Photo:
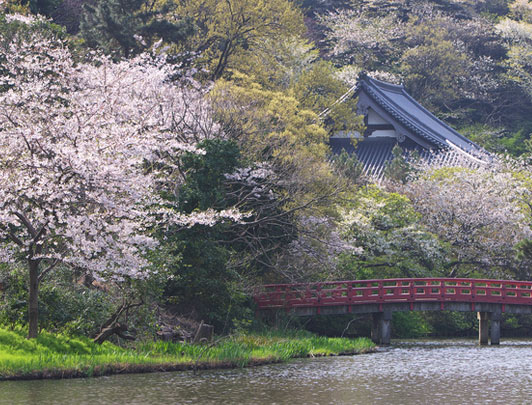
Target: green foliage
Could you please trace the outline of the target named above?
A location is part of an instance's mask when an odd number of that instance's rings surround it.
[[[333,168],[338,175],[343,176],[349,179],[354,183],[356,183],[360,181],[363,174],[363,165],[358,160],[355,154],[350,154],[343,150],[340,154],[331,156]],[[357,142],[354,138],[352,142]]]
[[[300,103],[301,107],[311,110],[318,114],[324,111],[330,107],[347,92],[348,88],[344,83],[335,76],[336,70],[330,62],[320,61],[313,64],[297,78],[293,87],[294,95]],[[335,104],[326,118],[325,123],[331,132],[340,131],[360,131],[362,127],[362,116],[357,115],[357,98],[350,97],[341,103]]]
[[[62,0],[29,0],[29,4],[31,11],[35,14],[39,14],[50,17],[57,8],[61,4]]]
[[[321,336],[350,337],[355,337],[370,336],[371,332],[371,325],[372,321],[371,316],[365,315],[360,315],[347,314],[343,315],[327,316],[320,315],[314,316],[304,322],[304,328]]]
[[[134,16],[134,12],[138,10],[142,4],[142,0],[131,1],[111,0],[107,1],[103,0],[97,3],[95,7],[90,5],[85,5],[85,11],[80,24],[81,33],[89,46],[96,47],[100,47],[108,53],[120,51],[123,56],[127,57],[132,53],[139,48],[137,41],[133,36],[139,31],[140,21]]]
[[[236,62],[232,72],[237,71],[250,77],[266,89],[270,90],[290,88],[302,74],[312,68],[313,64],[320,60],[318,50],[315,48],[313,43],[306,39],[298,36],[291,36],[287,37],[281,36],[282,37],[270,38],[261,45],[261,52],[247,54]]]
[[[204,148],[206,153],[204,156],[192,153],[187,154],[182,158],[184,169],[187,173],[186,182],[179,192],[179,208],[185,212],[189,213],[196,209],[203,210],[210,208],[221,209],[227,208],[235,202],[226,200],[225,175],[233,172],[235,168],[239,167],[241,158],[238,146],[233,141],[212,140],[201,142],[199,146]]]
[[[470,125],[459,128],[459,132],[488,151],[495,153],[499,153],[504,152],[503,142],[504,142],[505,129],[500,127],[492,127],[488,125],[480,123]]]
[[[179,253],[182,257],[182,262],[175,268],[171,269],[173,275],[168,281],[164,294],[169,304],[176,306],[180,313],[188,314],[214,324],[217,329],[222,330],[226,329],[224,324],[226,319],[232,319],[232,315],[228,313],[232,308],[231,285],[237,275],[228,269],[227,264],[229,253],[226,248],[216,243],[217,230],[201,229],[191,229],[177,235],[178,239],[171,238],[169,242],[174,243],[179,248]],[[235,306],[241,303],[236,301]],[[180,246],[175,242],[180,241]]]
[[[128,57],[148,48],[156,40],[161,39],[168,43],[178,44],[184,41],[193,31],[191,22],[185,19],[174,19],[162,18],[168,10],[164,6],[158,9],[159,3],[145,0],[98,0],[96,5],[84,4],[84,12],[80,25],[81,34],[89,46],[103,49],[106,53],[121,57]]]
[[[25,270],[17,267],[12,267],[6,264],[0,264],[0,325],[7,325],[12,326],[27,322],[27,291],[26,282],[27,275]]]
[[[292,192],[294,200],[304,196],[303,190],[311,190],[318,194],[318,188],[326,191],[332,180],[329,166],[326,161],[328,147],[326,143],[328,138],[327,132],[319,122],[318,113],[304,107],[294,95],[281,91],[267,90],[248,76],[235,73],[230,81],[218,80],[212,95],[219,120],[226,125],[231,137],[236,140],[246,161],[257,162],[268,162],[278,174],[283,176],[287,183],[294,184],[300,190]]]
[[[0,4],[0,7],[4,7],[4,10],[9,13],[20,12],[25,12],[30,11],[34,14],[39,14],[44,16],[51,17],[54,12],[62,2],[64,0],[7,0],[1,3],[7,3],[5,4]]]
[[[42,19],[38,19],[34,22],[30,24],[27,24],[17,20],[8,21],[5,14],[0,12],[0,46],[5,47],[12,42],[14,37],[17,35],[24,37],[24,35],[30,35],[34,32],[39,32],[45,37],[57,39],[66,39],[67,37],[63,27]]]
[[[392,331],[394,338],[420,338],[430,335],[433,330],[433,326],[427,322],[422,313],[410,311],[412,312],[394,312],[392,320]]]
[[[112,298],[106,292],[92,288],[88,288],[80,284],[73,283],[70,272],[59,269],[53,277],[42,284],[39,299],[39,323],[42,328],[55,331],[61,330],[68,334],[92,335],[96,332],[113,310]],[[3,287],[0,296],[0,324],[12,326],[27,324],[27,271],[21,268],[4,266],[0,271],[0,279]]]
[[[104,322],[111,314],[113,310],[112,302],[109,296],[104,292],[96,289],[92,289],[76,284],[66,283],[62,285],[57,285],[45,283],[40,290],[39,299],[40,308],[39,319],[41,327],[48,330],[61,330],[68,334],[91,336],[95,334]]]
[[[518,249],[520,258],[530,260],[532,260],[532,240],[525,240],[518,245]]]
[[[500,140],[500,145],[505,151],[513,156],[520,156],[529,152],[530,150],[528,146],[531,141],[531,134],[532,128],[528,122],[526,126],[520,129],[501,139]],[[523,127],[525,124],[523,122]]]
[[[458,312],[442,311],[440,312],[430,311],[423,314],[423,316],[428,323],[432,326],[432,336],[445,337],[473,336],[478,335],[477,329],[478,325],[478,321],[474,312]]]
[[[404,155],[403,151],[399,145],[395,145],[392,150],[393,158],[387,164],[384,171],[384,174],[386,178],[396,182],[405,183],[407,181],[414,171],[412,164],[407,159]],[[414,161],[417,159],[418,155],[419,154],[415,153],[408,157]]]
[[[249,68],[248,62],[254,65],[263,55],[268,60],[268,43],[277,43],[284,38],[302,37],[305,29],[301,12],[290,0],[229,0],[225,1],[211,0],[186,0],[170,2],[175,4],[174,14],[185,17],[195,22],[196,32],[188,41],[177,48],[177,52],[190,52],[199,57],[193,62],[199,67],[205,69],[204,73],[212,80],[220,78],[228,71],[245,71]]]
[[[516,157],[531,153],[532,149],[531,137],[532,131],[532,122],[523,120],[515,123],[515,125],[508,129],[501,127],[494,127],[484,124],[474,124],[460,129],[461,133],[484,148],[488,151],[493,153],[506,154]]]
[[[355,246],[361,248],[362,253],[343,254],[340,260],[340,266],[343,270],[343,277],[347,279],[361,279],[407,277],[417,277],[433,275],[439,272],[445,256],[445,251],[436,236],[419,224],[420,216],[408,198],[397,193],[389,193],[375,186],[368,186],[357,193],[354,200],[354,205],[344,215],[342,225],[346,237],[354,239]]]
[[[503,336],[516,337],[529,336],[532,330],[532,318],[530,315],[518,314],[505,314],[502,319],[501,327]]]
[[[436,28],[423,25],[415,28],[412,36],[420,36],[420,43],[404,52],[402,56],[400,69],[405,81],[405,84],[415,99],[422,100],[424,105],[430,109],[436,107],[441,110],[452,101],[461,97],[458,78],[466,76],[470,66],[465,54],[459,49]]]
[[[169,255],[179,257],[170,268],[171,277],[166,284],[164,295],[169,303],[177,307],[181,313],[187,313],[212,323],[220,330],[228,329],[227,321],[235,317],[246,298],[241,295],[235,283],[236,273],[227,266],[230,256],[230,246],[223,243],[229,224],[221,224],[211,226],[196,226],[191,228],[165,232],[161,239]],[[198,144],[206,151],[205,155],[188,154],[183,159],[183,170],[186,174],[185,184],[180,188],[178,199],[179,209],[183,212],[190,213],[196,210],[204,210],[209,208],[222,209],[230,207],[234,202],[227,198],[227,191],[225,174],[232,173],[240,164],[240,153],[236,144],[230,141],[209,140]]]
[[[145,366],[145,370],[153,370],[176,369],[180,364],[185,369],[197,363],[202,367],[232,364],[241,367],[253,362],[285,361],[289,358],[364,352],[374,349],[374,344],[368,339],[359,339],[355,340],[319,337],[303,332],[276,332],[260,334],[247,334],[226,338],[211,346],[164,342],[145,342],[132,349],[125,349],[106,342],[102,345],[98,345],[85,338],[78,337],[74,338],[42,332],[37,339],[28,340],[24,338],[25,331],[21,329],[9,330],[0,328],[0,376],[35,377],[46,371],[48,376],[92,376],[115,370],[120,372],[143,369],[135,366]]]
[[[7,14],[16,14],[16,13],[24,15],[29,13],[29,8],[28,1],[16,0],[8,0],[0,4],[0,12]]]

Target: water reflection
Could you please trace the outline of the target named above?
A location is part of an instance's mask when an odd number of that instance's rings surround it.
[[[424,404],[441,403],[450,404],[489,403],[522,404],[529,403],[532,395],[532,341],[506,341],[499,347],[478,347],[474,341],[427,341],[423,342],[395,342],[394,346],[378,353],[358,356],[298,360],[285,364],[238,370],[204,371],[198,377],[187,372],[114,376],[90,379],[47,381],[9,382],[0,383],[0,404],[41,404],[182,404],[193,403],[232,404],[236,403],[255,404]]]

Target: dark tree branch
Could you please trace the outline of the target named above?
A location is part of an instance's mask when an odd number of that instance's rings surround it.
[[[23,213],[15,213],[14,214],[21,222],[27,229],[30,233],[30,235],[35,239],[38,234],[38,232],[37,231]]]
[[[40,272],[38,279],[39,283],[43,278],[60,263],[61,263],[61,260],[57,259],[55,259],[47,268]]]

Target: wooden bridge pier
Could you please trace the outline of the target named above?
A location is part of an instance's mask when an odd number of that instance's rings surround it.
[[[500,345],[500,328],[502,316],[501,312],[478,312],[477,316],[479,323],[479,345],[488,345],[488,334],[490,341],[491,345]],[[488,322],[492,323],[488,328]]]
[[[499,345],[501,333],[500,331],[502,316],[501,312],[478,312],[477,316],[479,323],[478,329],[479,331],[479,345]],[[385,311],[383,312],[377,312],[372,314],[372,321],[371,338],[374,343],[381,345],[389,345],[391,341],[391,329],[392,311]]]
[[[383,312],[377,312],[372,314],[372,321],[371,338],[374,343],[382,345],[389,345],[391,341],[391,329],[392,311],[385,311]]]
[[[492,313],[491,314],[491,329],[490,331],[491,345],[499,345],[500,343],[501,329],[502,312],[494,312]]]
[[[479,328],[478,326],[479,334],[479,344],[482,345],[487,345],[488,343],[488,327],[489,315],[491,315],[487,312],[479,312],[478,311],[477,316],[479,323]]]

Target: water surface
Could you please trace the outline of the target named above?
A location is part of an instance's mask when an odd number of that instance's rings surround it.
[[[354,356],[295,360],[288,363],[234,370],[201,371],[197,376],[187,372],[122,375],[89,379],[0,382],[0,405],[97,404],[209,404],[467,404],[532,404],[532,341],[505,341],[498,347],[478,347],[474,341],[449,341],[395,342],[391,348],[372,354]]]

